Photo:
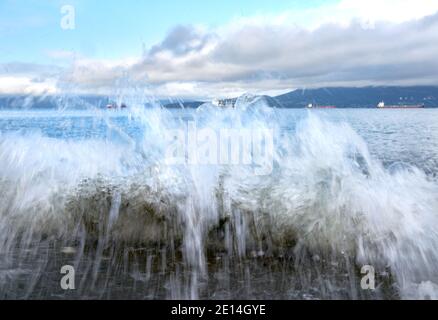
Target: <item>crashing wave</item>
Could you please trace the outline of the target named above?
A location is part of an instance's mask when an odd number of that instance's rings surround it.
[[[250,109],[243,98],[236,102],[241,108],[218,110],[204,105],[191,116],[200,128],[274,128],[273,172],[267,175],[256,175],[250,166],[232,165],[168,165],[163,159],[167,131],[185,125],[161,107],[147,111],[135,108],[133,116],[145,128],[140,140],[127,143],[109,140],[59,140],[40,135],[2,134],[0,144],[0,256],[0,296],[5,297],[50,297],[50,288],[54,290],[60,264],[68,261],[76,266],[81,277],[77,297],[117,297],[126,295],[139,298],[265,297],[302,298],[420,298],[435,297],[438,280],[438,235],[435,227],[438,223],[438,185],[418,168],[388,169],[370,155],[365,141],[346,123],[335,123],[310,113],[291,132],[280,131],[280,111],[266,107],[258,98],[251,99]],[[381,285],[371,294],[360,289],[360,267],[371,264],[376,268]],[[155,292],[145,288],[155,283]],[[141,291],[133,283],[142,283]]]

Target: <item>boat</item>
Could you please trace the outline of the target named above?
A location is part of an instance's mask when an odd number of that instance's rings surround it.
[[[213,105],[222,108],[235,108],[235,99],[214,99],[212,102]]]
[[[122,103],[120,106],[114,103],[109,103],[111,104],[107,104],[106,107],[108,109],[125,109],[127,108],[126,104]]]
[[[423,104],[414,104],[410,105],[406,104],[394,105],[385,105],[385,104],[382,100],[377,106],[377,108],[382,109],[412,109],[421,108],[425,108],[425,105]]]

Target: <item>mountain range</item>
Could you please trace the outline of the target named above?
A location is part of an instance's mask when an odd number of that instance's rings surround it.
[[[283,108],[303,108],[311,104],[318,106],[334,106],[338,108],[371,108],[376,107],[379,102],[384,101],[386,105],[409,104],[424,104],[425,107],[438,107],[438,86],[412,86],[408,87],[394,86],[380,86],[376,87],[362,87],[358,88],[342,87],[330,87],[314,89],[297,89],[288,93],[273,97],[265,95],[260,97],[268,105],[272,107]],[[0,109],[33,108],[37,109],[64,108],[73,108],[85,109],[91,106],[104,108],[113,101],[109,97],[97,96],[0,96]],[[206,101],[184,100],[169,103],[169,100],[164,100],[159,102],[166,108],[197,108]],[[236,101],[236,99],[227,99],[227,101]]]
[[[381,101],[388,105],[396,105],[400,104],[407,105],[424,104],[425,107],[438,107],[438,87],[432,86],[414,86],[408,87],[393,86],[365,87],[358,88],[338,87],[311,89],[298,89],[282,95],[272,97],[268,96],[260,96],[269,106],[280,108],[303,108],[311,104],[315,106],[334,106],[338,108],[374,108]],[[184,107],[196,107],[204,103],[200,101],[192,101],[183,103]],[[226,99],[229,101],[234,101],[237,99]]]
[[[438,87],[428,86],[417,86],[413,87],[376,87],[348,88],[336,87],[338,88],[300,89],[273,98],[285,108],[302,108],[309,104],[318,105],[331,105],[340,108],[367,108],[376,107],[379,102],[384,101],[387,105],[408,104],[423,104],[427,107],[438,107]]]

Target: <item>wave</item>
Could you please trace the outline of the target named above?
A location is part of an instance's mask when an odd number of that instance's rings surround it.
[[[273,130],[272,171],[262,175],[254,174],[254,165],[212,164],[204,165],[185,163],[169,165],[165,159],[169,138],[177,129],[188,130],[186,121],[159,107],[148,110],[132,108],[132,117],[144,128],[140,138],[80,140],[55,139],[39,134],[8,133],[0,135],[0,294],[5,298],[28,297],[32,298],[53,297],[52,290],[65,297],[57,288],[56,281],[60,264],[68,261],[77,267],[81,280],[75,297],[208,298],[252,297],[265,298],[438,298],[438,235],[435,227],[438,223],[438,186],[435,180],[415,166],[386,169],[377,158],[371,156],[366,143],[347,123],[330,121],[311,111],[290,130],[281,130],[282,115],[253,96],[236,101],[236,109],[221,109],[205,103],[190,117],[199,129],[210,129],[217,133],[222,129]],[[363,265],[374,265],[380,285],[371,293],[360,289],[360,270]]]

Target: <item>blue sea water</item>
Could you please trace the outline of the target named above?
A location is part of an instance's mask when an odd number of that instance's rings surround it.
[[[403,163],[417,166],[428,172],[435,172],[438,167],[438,109],[392,110],[364,109],[305,110],[301,109],[277,109],[278,121],[275,125],[286,131],[293,132],[297,123],[312,113],[333,122],[346,122],[366,141],[372,154],[386,164]],[[4,135],[13,133],[23,135],[39,134],[43,136],[57,139],[72,140],[100,139],[110,141],[121,141],[125,135],[137,140],[144,137],[144,123],[135,118],[130,111],[96,110],[65,111],[51,110],[1,110],[0,115],[0,132]],[[189,109],[183,110],[175,109],[169,111],[174,119],[185,122],[193,120],[197,110]]]

